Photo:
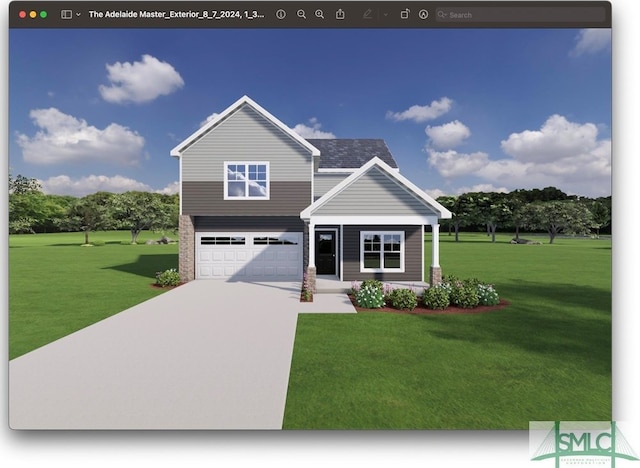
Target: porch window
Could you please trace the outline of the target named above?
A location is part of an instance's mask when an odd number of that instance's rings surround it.
[[[224,195],[224,199],[260,199],[269,200],[269,162],[225,162]]]
[[[361,234],[361,272],[404,272],[404,232],[400,231],[382,231],[378,232],[364,231]]]

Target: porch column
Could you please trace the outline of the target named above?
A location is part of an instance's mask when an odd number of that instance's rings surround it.
[[[441,269],[439,263],[439,224],[432,224],[432,259],[430,269],[430,285],[436,285],[442,283],[442,274]]]
[[[432,258],[431,267],[440,267],[439,262],[439,224],[433,224],[432,227]]]
[[[308,254],[309,258],[308,266],[315,268],[315,224],[310,222],[309,225],[309,241],[308,239],[309,250]]]

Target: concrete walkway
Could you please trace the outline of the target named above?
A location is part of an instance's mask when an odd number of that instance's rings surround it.
[[[9,365],[9,423],[13,429],[281,429],[298,312],[355,313],[348,299],[341,295],[316,295],[313,303],[299,303],[300,283],[240,283],[217,281],[193,281],[11,361]]]

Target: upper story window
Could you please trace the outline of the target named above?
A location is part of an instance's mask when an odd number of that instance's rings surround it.
[[[225,162],[224,199],[258,199],[269,200],[269,162]]]

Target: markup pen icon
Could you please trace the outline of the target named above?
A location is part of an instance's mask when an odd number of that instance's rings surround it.
[[[555,458],[555,467],[560,468],[560,459],[564,457],[606,457],[611,459],[611,467],[615,468],[615,458],[620,458],[633,461],[639,460],[626,439],[613,421],[607,424],[608,428],[596,430],[592,427],[571,425],[570,423],[564,423],[572,427],[561,427],[560,421],[555,421],[553,427],[549,432],[542,443],[534,454],[532,460],[537,461],[546,459]]]

